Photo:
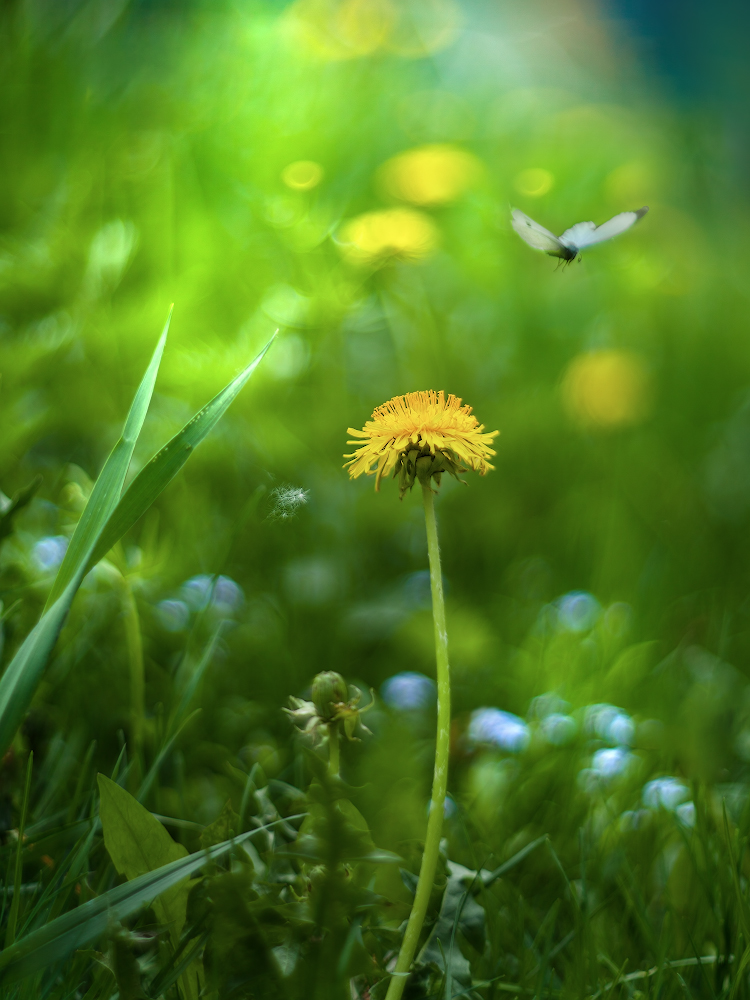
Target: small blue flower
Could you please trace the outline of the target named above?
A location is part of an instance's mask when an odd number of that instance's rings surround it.
[[[244,600],[244,593],[237,583],[230,578],[222,575],[217,577],[207,574],[199,574],[186,581],[180,589],[180,596],[183,602],[187,604],[189,608],[195,611],[204,610],[209,604],[219,612],[224,614],[228,614],[238,609]]]
[[[66,536],[58,535],[45,537],[34,544],[33,551],[33,559],[39,569],[46,572],[56,570],[62,562],[68,546],[68,540]]]
[[[652,809],[662,808],[670,812],[675,812],[679,806],[689,798],[689,788],[682,780],[672,777],[661,777],[648,782],[644,787],[642,793],[642,799],[645,806]]]
[[[468,729],[468,737],[471,743],[476,745],[483,744],[493,746],[512,753],[519,753],[527,748],[530,738],[529,726],[519,717],[511,713],[492,707],[486,707],[473,711]]]
[[[166,631],[173,632],[179,632],[184,630],[187,626],[190,619],[190,609],[184,601],[176,600],[163,600],[156,605],[156,611],[159,622]]]
[[[587,631],[595,625],[601,614],[601,606],[594,596],[584,591],[574,591],[560,597],[556,603],[559,623],[566,630],[577,633]]]
[[[593,755],[592,764],[592,769],[602,778],[606,780],[620,776],[627,770],[635,758],[627,749],[620,747],[600,749]]]
[[[381,688],[381,694],[384,702],[394,709],[410,711],[422,709],[433,703],[435,699],[436,691],[435,683],[429,678],[421,673],[408,671],[397,674],[385,681]]]

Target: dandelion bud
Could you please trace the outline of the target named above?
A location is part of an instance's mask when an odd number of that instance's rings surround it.
[[[348,702],[348,687],[343,677],[335,671],[324,671],[315,676],[312,687],[312,699],[320,718],[328,722],[334,721],[338,714],[342,704]]]

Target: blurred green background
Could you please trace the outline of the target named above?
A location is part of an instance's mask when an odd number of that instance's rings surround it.
[[[618,809],[640,809],[643,783],[663,775],[721,786],[742,804],[750,749],[750,545],[750,361],[743,76],[714,73],[732,26],[718,18],[701,67],[689,63],[704,23],[690,5],[678,31],[667,13],[644,26],[638,8],[574,1],[489,3],[442,0],[297,0],[293,3],[5,0],[0,18],[0,489],[9,497],[40,473],[44,483],[0,551],[5,662],[39,614],[87,488],[112,446],[172,301],[172,330],[135,468],[281,330],[276,344],[229,414],[124,544],[123,564],[136,597],[146,659],[147,760],[186,651],[196,659],[218,619],[226,621],[200,695],[201,710],[165,764],[155,809],[207,824],[231,791],[227,761],[260,762],[269,776],[300,783],[299,759],[282,707],[325,668],[379,694],[370,739],[343,750],[351,780],[370,783],[368,820],[377,843],[392,850],[420,833],[430,760],[430,718],[405,713],[387,679],[408,672],[434,676],[425,541],[420,498],[348,478],[342,467],[348,426],[361,427],[374,407],[397,394],[430,387],[461,395],[489,430],[501,429],[493,473],[443,485],[438,503],[455,686],[455,800],[480,827],[486,819],[494,852],[528,822],[545,832],[544,810],[578,795],[569,823],[587,806],[585,773],[632,774]],[[121,602],[105,566],[85,583],[18,744],[55,757],[60,791],[94,739],[96,767],[110,770],[129,727],[129,685]],[[565,268],[526,247],[509,227],[511,204],[554,231],[647,204],[651,210],[635,229]],[[528,738],[551,770],[545,790],[500,810],[512,766],[542,767],[517,756]],[[560,781],[541,735],[549,715],[569,719],[576,749]],[[625,729],[597,722],[600,704],[615,706]],[[481,707],[513,713],[479,733]],[[18,792],[8,778],[5,810],[14,809]],[[516,744],[501,726],[522,726]],[[430,689],[413,679],[418,702]]]

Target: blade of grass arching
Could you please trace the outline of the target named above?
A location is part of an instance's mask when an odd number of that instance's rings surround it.
[[[50,881],[26,919],[20,933],[24,935],[33,927],[41,910],[52,904],[45,915],[45,923],[60,915],[66,905],[68,897],[79,877],[93,845],[94,838],[98,834],[100,825],[98,819],[92,822],[88,833],[78,840],[69,855],[66,863],[61,866],[56,878]]]
[[[0,679],[0,754],[5,752],[25,714],[85,572],[91,551],[119,499],[128,465],[149,404],[166,336],[166,327],[137,392],[120,440],[109,457],[95,485],[54,583],[45,612],[19,648]]]
[[[545,834],[535,840],[522,849],[507,861],[502,864],[482,880],[485,886],[489,886],[495,881],[512,868],[538,847],[548,840],[548,835]]]
[[[27,763],[23,800],[18,832],[18,840],[16,849],[14,879],[14,892],[6,931],[5,944],[6,949],[14,942],[20,905],[22,877],[22,859],[24,835],[28,810],[33,762],[33,752],[30,752]]]
[[[74,579],[54,605],[45,613],[20,646],[0,679],[0,754],[4,753],[10,745],[18,727],[22,721],[36,689],[39,679],[62,627],[71,603],[80,583],[80,579]]]
[[[96,564],[145,513],[186,462],[191,454],[218,422],[254,372],[273,342],[275,334],[254,360],[231,382],[185,425],[147,464],[135,478],[125,492],[96,544],[88,564],[89,568]]]
[[[16,942],[0,953],[0,987],[17,982],[66,957],[74,951],[90,944],[104,933],[112,920],[122,920],[150,902],[163,892],[199,871],[209,860],[214,860],[251,837],[285,821],[280,819],[237,837],[226,841],[209,849],[196,852],[114,888],[68,912]],[[285,820],[303,819],[304,814],[298,814]]]
[[[120,438],[114,447],[97,479],[59,569],[48,598],[46,608],[50,608],[63,593],[68,585],[88,563],[93,549],[103,529],[120,500],[125,479],[150,403],[169,328],[172,313],[171,308],[165,326],[146,372],[135,395]]]

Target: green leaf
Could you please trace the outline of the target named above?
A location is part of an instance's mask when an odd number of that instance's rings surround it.
[[[275,334],[254,360],[230,383],[201,410],[157,453],[135,478],[123,496],[97,543],[89,561],[89,568],[97,563],[143,515],[186,462],[194,448],[202,441],[223,415],[249,379],[272,344]]]
[[[150,363],[133,401],[120,438],[108,458],[94,486],[59,569],[47,601],[47,608],[51,607],[68,585],[87,565],[96,542],[120,499],[125,479],[150,403],[171,320],[171,311]]]
[[[149,905],[166,890],[172,888],[201,869],[210,860],[214,860],[251,837],[275,826],[301,818],[297,815],[269,823],[216,846],[206,851],[200,851],[170,863],[153,872],[149,872],[110,890],[30,933],[0,953],[0,987],[16,982],[66,957],[76,950],[86,947],[106,932],[112,921],[123,920],[144,906]]]
[[[105,846],[116,870],[130,881],[186,856],[187,852],[184,846],[175,842],[161,823],[131,795],[117,783],[99,773],[98,782],[100,797],[99,811]],[[155,914],[160,923],[167,925],[174,945],[178,943],[185,920],[188,889],[186,882],[166,890],[154,904]]]

